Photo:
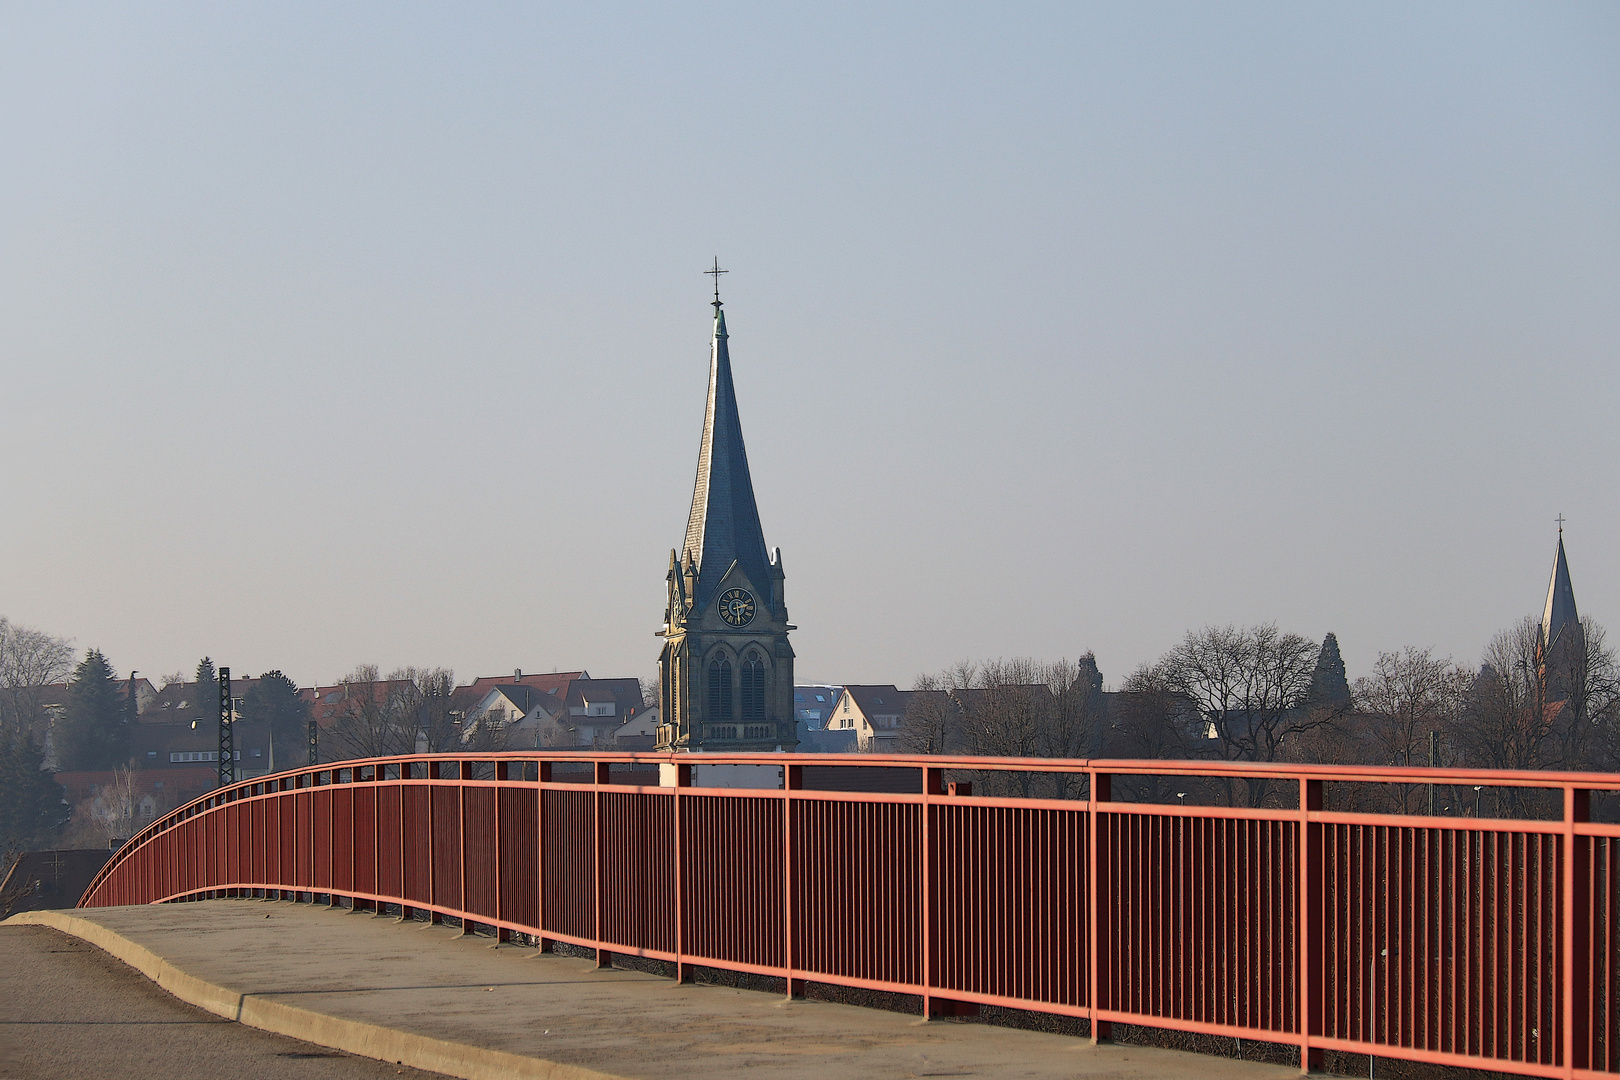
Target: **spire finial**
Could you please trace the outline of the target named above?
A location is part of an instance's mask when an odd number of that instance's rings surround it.
[[[718,276],[729,271],[719,268],[717,256],[714,262],[713,269],[703,272],[713,277],[714,281],[714,292],[715,298],[712,303],[718,310],[722,305],[719,297],[718,286]]]
[[[1563,525],[1566,519],[1561,513],[1557,516],[1556,520],[1558,527],[1559,538],[1561,538],[1563,529]]]

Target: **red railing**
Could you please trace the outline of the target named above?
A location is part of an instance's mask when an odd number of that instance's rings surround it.
[[[989,1004],[1087,1018],[1100,1038],[1116,1021],[1298,1046],[1307,1068],[1327,1049],[1541,1076],[1608,1076],[1620,1071],[1620,826],[1589,821],[1592,794],[1620,791],[1620,776],[1202,763],[790,755],[655,755],[544,753],[375,759],[288,772],[221,789],[155,822],[116,853],[86,891],[82,907],[254,893],[388,906],[588,948],[667,961],[782,977],[792,993],[808,981],[919,995],[926,1016]],[[1325,809],[1324,790],[1339,784],[1541,791],[1545,819],[1383,814]],[[1110,794],[1166,777],[1190,789],[1267,785],[1260,807],[1117,801]],[[774,766],[783,782],[760,790],[693,786],[693,764]],[[1047,798],[988,796],[1041,775]],[[981,794],[948,780],[976,776]]]

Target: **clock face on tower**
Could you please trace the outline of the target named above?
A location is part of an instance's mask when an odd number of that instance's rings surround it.
[[[730,625],[738,627],[745,626],[753,620],[756,609],[755,600],[747,590],[735,588],[722,593],[718,601],[718,609],[722,619]]]

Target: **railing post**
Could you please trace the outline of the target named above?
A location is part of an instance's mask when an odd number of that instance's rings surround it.
[[[350,870],[349,886],[351,911],[363,910],[362,902],[355,897],[358,892],[357,840],[358,834],[356,807],[360,796],[358,789],[360,767],[355,767],[350,774],[350,833],[348,842]]]
[[[674,806],[674,842],[675,852],[674,897],[675,976],[677,984],[688,982],[690,978],[684,959],[684,873],[685,851],[684,810],[682,790],[692,785],[692,765],[678,762],[675,769]]]
[[[327,907],[339,906],[336,890],[337,840],[335,807],[338,798],[337,787],[339,770],[333,769],[330,774],[327,821],[328,841],[328,880]]]
[[[415,909],[407,903],[410,893],[410,885],[408,877],[406,814],[406,801],[405,794],[408,788],[407,782],[410,778],[410,763],[402,761],[398,764],[399,796],[398,802],[399,820],[399,890],[401,902],[400,909],[400,922],[407,922],[411,920]]]
[[[537,762],[537,821],[536,837],[537,847],[536,880],[537,893],[536,900],[536,947],[538,952],[552,952],[551,942],[545,937],[546,919],[546,789],[542,786],[552,781],[552,763],[542,760]]]
[[[788,765],[783,768],[783,878],[784,888],[783,911],[783,936],[785,992],[789,1000],[803,996],[804,980],[795,978],[794,888],[796,883],[794,873],[793,823],[794,807],[793,792],[802,789],[802,765]]]
[[[430,759],[425,766],[427,781],[425,790],[426,796],[428,827],[427,865],[429,901],[429,924],[440,924],[443,917],[437,908],[436,867],[437,862],[435,816],[435,786],[438,779],[438,762]]]
[[[594,896],[593,910],[594,918],[593,938],[596,944],[596,964],[598,968],[610,968],[613,962],[612,953],[602,947],[603,933],[603,908],[605,900],[603,887],[604,845],[602,822],[603,802],[603,787],[611,782],[611,764],[604,762],[595,762],[593,769],[593,834],[594,868],[593,882]]]
[[[1298,875],[1296,922],[1296,952],[1298,959],[1298,1024],[1300,1040],[1300,1067],[1302,1073],[1319,1072],[1323,1067],[1323,1050],[1312,1045],[1312,1037],[1323,1035],[1324,988],[1323,983],[1323,848],[1322,823],[1310,821],[1310,813],[1323,809],[1323,781],[1301,778],[1299,782]]]
[[[919,843],[919,897],[920,951],[922,982],[922,1008],[924,1020],[932,1019],[936,1009],[932,992],[936,974],[933,969],[933,954],[934,926],[937,909],[937,898],[933,879],[932,854],[932,799],[942,794],[944,770],[939,768],[924,768],[922,775],[922,801],[920,805]]]
[[[472,935],[472,922],[469,917],[467,858],[468,836],[467,793],[468,785],[472,778],[472,762],[467,760],[458,761],[458,797],[460,888],[461,936]]]
[[[1105,908],[1104,898],[1108,893],[1105,877],[1106,862],[1099,854],[1100,839],[1107,833],[1100,826],[1098,804],[1111,801],[1111,777],[1107,773],[1092,771],[1089,779],[1087,900],[1088,912],[1088,1002],[1090,1009],[1090,1032],[1093,1045],[1111,1042],[1111,1023],[1099,1017],[1103,1005],[1101,985],[1104,958],[1101,954],[1106,937],[1102,925]]]
[[[372,843],[373,859],[372,891],[375,896],[383,896],[381,886],[380,820],[382,782],[385,775],[385,767],[380,761],[373,769],[371,786],[372,812],[371,816],[373,835]],[[381,900],[374,900],[372,904],[373,915],[380,915],[385,908]]]
[[[1591,1001],[1590,991],[1583,993],[1576,988],[1590,988],[1591,943],[1589,938],[1590,898],[1593,868],[1588,845],[1577,832],[1577,824],[1590,821],[1590,791],[1566,785],[1564,792],[1563,881],[1563,928],[1561,947],[1563,952],[1562,1005],[1562,1063],[1566,1077],[1573,1077],[1577,1069],[1594,1069],[1590,1060],[1589,1017],[1582,1006]]]
[[[508,779],[508,762],[496,761],[494,769],[495,785],[493,800],[493,813],[494,831],[493,842],[494,904],[496,924],[495,937],[497,945],[510,940],[510,932],[504,925],[504,910],[502,892],[502,826],[501,806],[503,789],[502,783]]]

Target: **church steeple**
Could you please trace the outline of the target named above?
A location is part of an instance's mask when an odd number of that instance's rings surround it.
[[[752,752],[791,749],[797,744],[793,707],[794,653],[787,636],[791,630],[785,602],[785,576],[779,551],[766,551],[743,440],[731,366],[725,316],[716,287],[708,391],[692,502],[682,548],[671,553],[660,659],[660,718],[655,746],[663,750],[723,750]],[[711,274],[725,273],[716,264]]]
[[[724,312],[716,294],[708,393],[692,502],[681,558],[696,568],[697,590],[690,602],[697,607],[711,599],[718,584],[734,562],[759,588],[767,587],[771,562],[763,537],[745,449],[732,374]]]
[[[1579,618],[1574,597],[1562,536],[1562,518],[1560,518],[1558,539],[1554,565],[1544,610],[1541,628],[1543,649],[1553,649],[1570,626],[1579,627]]]

